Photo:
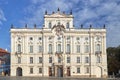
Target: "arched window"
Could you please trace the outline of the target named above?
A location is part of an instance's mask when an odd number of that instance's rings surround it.
[[[56,51],[61,52],[61,44],[58,44],[58,50]]]
[[[49,53],[52,53],[52,44],[49,44]]]
[[[18,44],[18,53],[22,52],[21,51],[21,44]]]
[[[70,53],[70,44],[67,44],[67,52]]]
[[[66,23],[66,28],[69,28],[69,22]]]
[[[52,23],[50,22],[49,21],[48,27],[51,28],[52,27]]]

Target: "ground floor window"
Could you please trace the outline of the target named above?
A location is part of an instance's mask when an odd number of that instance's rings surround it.
[[[80,68],[78,66],[77,71],[77,73],[80,73]]]
[[[89,73],[89,67],[85,67],[85,73]]]
[[[30,74],[33,74],[33,68],[30,68]]]
[[[42,73],[42,68],[39,68],[39,73]]]

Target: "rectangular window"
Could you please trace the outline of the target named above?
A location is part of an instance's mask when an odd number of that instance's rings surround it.
[[[52,53],[52,44],[49,44],[49,52],[47,53]]]
[[[67,57],[67,63],[70,63],[70,57]]]
[[[80,73],[80,68],[77,68],[77,73]]]
[[[18,63],[21,63],[21,57],[18,57]]]
[[[42,57],[39,57],[39,63],[42,63]]]
[[[33,68],[30,68],[30,74],[33,74]]]
[[[89,67],[85,67],[85,73],[89,73]]]
[[[100,63],[101,61],[101,57],[99,56],[97,56],[97,63]]]
[[[67,51],[65,52],[70,53],[70,44],[67,44]]]
[[[39,50],[38,51],[40,54],[42,51],[42,46],[40,44],[38,47]]]
[[[30,62],[32,65],[33,61],[33,57],[30,57]]]
[[[89,45],[85,45],[85,53],[88,53],[89,51]]]
[[[89,57],[85,57],[85,63],[89,63]]]
[[[30,45],[30,53],[33,53],[33,45]]]
[[[61,44],[58,44],[58,48],[57,46],[58,49],[57,52],[61,52]]]
[[[39,68],[39,73],[42,73],[42,68]]]
[[[80,63],[80,57],[77,57],[77,63]]]
[[[76,47],[77,50],[77,53],[80,53],[80,45],[77,45],[77,49]]]
[[[49,57],[49,63],[52,63],[52,57]]]
[[[61,57],[58,57],[58,63],[61,63]]]

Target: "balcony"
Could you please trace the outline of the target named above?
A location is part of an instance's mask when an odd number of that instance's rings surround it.
[[[96,50],[95,55],[101,55],[103,53],[101,51],[97,51]]]
[[[53,54],[53,52],[48,52],[48,54]]]
[[[21,56],[22,52],[15,52],[16,57],[17,56]]]
[[[63,54],[63,52],[59,51],[57,51],[56,54]]]
[[[66,54],[70,54],[70,52],[66,52]]]

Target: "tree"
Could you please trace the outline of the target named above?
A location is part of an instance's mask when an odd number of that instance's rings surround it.
[[[120,69],[120,46],[117,47],[111,47],[107,48],[107,53],[108,67],[108,74],[111,75],[113,74],[113,71],[116,75]]]

